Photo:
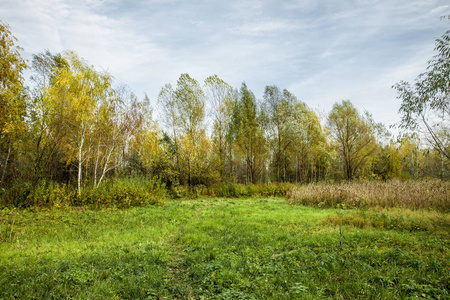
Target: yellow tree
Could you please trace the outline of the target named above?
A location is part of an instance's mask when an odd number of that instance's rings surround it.
[[[126,117],[127,123],[126,130],[127,128],[126,140],[130,137],[129,142],[127,142],[129,167],[132,173],[140,173],[143,175],[162,176],[165,180],[170,163],[170,159],[168,156],[169,149],[167,144],[163,142],[164,135],[159,128],[158,124],[152,117],[152,111],[148,97],[145,97],[144,101],[140,102],[135,98],[132,99],[130,107],[127,110]]]
[[[408,178],[413,178],[417,179],[421,174],[423,168],[424,162],[423,148],[422,150],[420,146],[421,144],[418,134],[414,133],[405,135],[401,138],[400,145],[399,153],[402,163],[402,171],[403,177]]]
[[[397,148],[394,142],[391,140],[388,145],[384,146],[379,153],[375,161],[374,168],[374,173],[382,179],[384,180],[394,178],[401,178],[402,174],[402,161],[400,156],[400,152]]]
[[[112,97],[103,97],[102,101],[98,104],[97,113],[95,123],[95,131],[96,137],[93,143],[95,151],[93,159],[94,161],[93,171],[94,179],[94,186],[98,188],[108,172],[119,166],[119,164],[114,158],[120,154],[120,145],[125,140],[124,136],[127,131],[127,123],[123,115],[126,113],[123,109],[121,102],[116,96]]]
[[[26,67],[26,63],[20,54],[21,48],[14,44],[18,41],[11,33],[9,25],[0,22],[0,147],[1,155],[0,164],[2,167],[0,183],[4,180],[13,148],[13,144],[21,135],[26,129],[26,125],[24,120],[25,110],[25,96],[23,84],[23,71]]]
[[[317,115],[302,102],[298,102],[293,109],[293,114],[290,120],[294,136],[292,142],[287,150],[289,151],[291,161],[294,166],[295,182],[301,181],[303,182],[316,181],[325,176],[326,168],[325,164],[328,154],[328,148],[323,130]]]
[[[70,142],[66,148],[66,158],[69,163],[75,162],[78,170],[77,180],[78,194],[81,195],[81,190],[83,165],[87,160],[95,142],[95,134],[97,127],[96,121],[99,115],[101,104],[109,100],[106,100],[113,96],[111,86],[112,78],[109,74],[97,72],[94,68],[89,66],[73,52],[65,52],[64,57],[68,63],[68,67],[61,69],[55,77],[52,85],[50,86],[46,95],[52,103],[57,103],[59,109],[63,110],[65,125],[70,135]]]

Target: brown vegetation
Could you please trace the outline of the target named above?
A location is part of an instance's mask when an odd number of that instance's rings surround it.
[[[397,207],[413,209],[431,209],[444,212],[448,212],[450,207],[450,182],[435,180],[413,181],[402,181],[395,180],[386,182],[354,182],[338,184],[313,184],[291,189],[287,194],[287,200],[289,204],[305,205],[309,206],[328,207],[354,208],[359,207],[379,207],[383,208],[392,207]]]

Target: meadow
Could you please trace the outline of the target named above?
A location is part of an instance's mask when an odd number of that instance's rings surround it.
[[[411,210],[403,208],[344,208],[311,207],[289,204],[284,197],[254,197],[250,198],[203,198],[192,200],[168,200],[165,205],[121,209],[107,208],[95,210],[76,208],[27,209],[23,210],[4,208],[0,214],[0,299],[418,299],[449,299],[450,239],[450,219],[448,213],[435,210]]]

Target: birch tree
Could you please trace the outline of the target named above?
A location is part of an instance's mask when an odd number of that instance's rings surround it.
[[[89,156],[92,152],[96,137],[97,124],[100,104],[112,96],[112,88],[111,90],[112,77],[106,73],[97,72],[94,68],[89,66],[73,52],[65,52],[64,57],[68,63],[69,67],[60,70],[54,80],[54,81],[47,94],[51,101],[59,104],[59,108],[64,110],[65,125],[70,135],[70,143],[66,147],[66,158],[68,163],[75,162],[78,170],[77,179],[77,186],[78,194],[81,195],[81,191],[83,168],[83,164],[88,161]]]
[[[213,143],[214,151],[218,158],[218,170],[221,176],[222,182],[226,176],[225,162],[226,164],[227,151],[229,158],[229,164],[231,164],[231,153],[228,151],[231,147],[230,133],[232,124],[232,111],[233,91],[232,87],[216,75],[208,77],[205,81],[205,93],[209,106],[209,110],[213,120]]]

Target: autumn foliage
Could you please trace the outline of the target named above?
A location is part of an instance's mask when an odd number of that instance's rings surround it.
[[[336,103],[327,116],[318,113],[286,89],[275,86],[266,86],[262,99],[258,99],[245,82],[237,90],[214,74],[201,82],[186,74],[181,74],[175,86],[167,84],[162,88],[157,99],[139,98],[125,86],[116,84],[112,75],[96,68],[71,51],[53,54],[49,50],[34,55],[31,64],[31,84],[26,87],[23,72],[27,67],[8,25],[0,23],[1,70],[0,87],[0,206],[54,206],[69,205],[118,206],[122,207],[161,203],[156,197],[164,198],[167,193],[174,197],[217,196],[284,195],[292,184],[362,180],[375,180],[437,178],[448,181],[449,174],[447,119],[443,120],[438,136],[440,144],[423,142],[421,132],[403,132],[395,140],[383,124],[376,123],[368,112],[361,113],[349,100]],[[417,207],[419,201],[412,200]]]

